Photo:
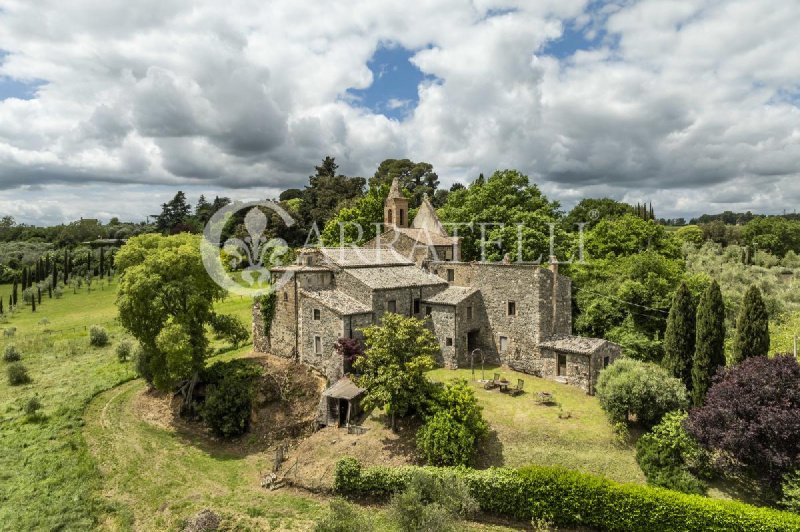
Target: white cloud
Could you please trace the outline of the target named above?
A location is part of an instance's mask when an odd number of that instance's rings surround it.
[[[800,4],[792,0],[732,0],[620,2],[448,0],[421,3],[409,11],[407,2],[367,0],[325,4],[301,0],[202,2],[183,0],[75,0],[71,2],[6,0],[0,13],[0,48],[9,52],[0,66],[0,74],[23,80],[46,80],[36,99],[0,101],[0,209],[29,222],[90,216],[100,203],[110,216],[148,213],[178,187],[263,197],[290,186],[300,186],[323,155],[334,155],[345,173],[369,175],[384,157],[405,157],[432,162],[446,182],[506,167],[520,168],[565,204],[588,194],[655,201],[660,214],[676,215],[736,207],[779,211],[799,201],[800,135],[800,46],[794,32],[800,23]],[[373,80],[367,63],[379,44],[387,41],[415,50],[412,62],[438,81],[420,84],[418,104],[402,123],[371,112],[346,99],[347,88],[367,88]],[[601,47],[560,60],[541,54],[546,42],[559,38],[572,18],[575,26],[606,37]],[[117,201],[121,183],[141,192]],[[388,108],[406,108],[406,101],[388,100]],[[22,185],[47,185],[33,193]]]

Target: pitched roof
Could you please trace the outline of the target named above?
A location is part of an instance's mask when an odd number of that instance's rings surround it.
[[[359,281],[370,288],[375,289],[383,289],[426,286],[431,286],[447,284],[444,280],[437,276],[430,274],[415,266],[411,265],[407,266],[400,266],[365,268],[360,268],[346,269],[347,273],[351,275]]]
[[[323,396],[342,399],[350,400],[364,393],[366,390],[357,386],[347,377],[344,377],[340,379],[332,386],[323,392]]]
[[[450,286],[450,287],[422,301],[428,303],[450,305],[456,305],[464,300],[471,295],[479,291],[479,289],[475,287]]]
[[[389,193],[387,199],[397,198],[406,199],[404,195],[401,192],[399,186],[399,180],[395,177],[392,181]]]
[[[405,228],[395,227],[394,230],[428,246],[449,246],[457,243],[460,238],[447,236],[446,234],[441,234],[431,231],[426,228]]]
[[[584,354],[591,355],[606,344],[613,344],[603,339],[575,336],[571,336],[556,337],[540,343],[539,346],[561,352],[577,354]]]
[[[337,290],[307,290],[303,289],[299,292],[304,296],[311,298],[332,310],[339,315],[349,315],[370,313],[372,310],[368,305],[364,304],[342,292]]]
[[[343,268],[352,268],[387,265],[411,265],[413,262],[391,248],[382,247],[372,248],[328,247],[317,248],[323,256],[325,262],[330,263]]]

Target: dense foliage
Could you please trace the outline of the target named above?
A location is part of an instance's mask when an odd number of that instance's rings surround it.
[[[665,415],[660,423],[649,432],[640,437],[636,445],[636,458],[649,484],[688,493],[704,494],[706,487],[690,470],[690,464],[697,466],[702,459],[702,452],[697,443],[688,435],[683,427],[683,423],[687,416],[686,412],[672,412]]]
[[[8,381],[11,386],[16,386],[30,383],[31,379],[27,369],[21,362],[13,362],[7,368],[7,375]]]
[[[685,409],[688,405],[687,392],[682,382],[668,373],[665,369],[655,364],[629,359],[621,359],[612,364],[601,372],[597,384],[597,396],[602,407],[612,422],[629,422],[633,417],[640,426],[651,427],[658,423],[666,413],[676,410]]]
[[[247,360],[239,359],[226,362],[219,362],[206,369],[203,374],[202,380],[206,385],[205,399],[200,409],[201,416],[215,434],[229,438],[241,435],[247,431],[249,427],[256,381],[262,372],[258,364]]]
[[[727,368],[717,377],[708,392],[703,406],[691,410],[686,426],[689,433],[708,449],[723,452],[754,477],[777,489],[784,475],[794,470],[800,462],[800,365],[792,356],[777,356],[773,358],[755,357],[746,359],[738,365]]]
[[[472,457],[479,440],[488,433],[488,425],[482,416],[482,410],[472,389],[465,380],[456,380],[443,386],[431,386],[431,399],[425,410],[425,423],[419,430],[416,437],[417,449],[427,462],[434,465],[466,465]]]
[[[457,475],[462,478],[482,511],[493,515],[521,520],[544,519],[559,527],[586,527],[590,529],[617,531],[649,531],[723,530],[778,531],[800,528],[800,516],[732,501],[718,500],[647,486],[617,483],[600,477],[558,468],[530,466],[521,469],[493,468],[484,470],[433,468],[422,468],[430,475]],[[411,467],[393,468],[380,466],[363,469],[357,460],[346,458],[336,464],[334,489],[341,494],[384,497],[402,491],[419,468]]]
[[[389,515],[392,522],[405,532],[456,532],[464,527],[458,526],[457,521],[464,518],[477,511],[478,506],[463,478],[451,472],[443,472],[435,476],[419,469],[411,473],[403,490],[396,493],[392,496],[389,506]]]
[[[439,345],[432,333],[423,320],[392,313],[387,313],[383,315],[381,324],[368,327],[363,330],[366,347],[364,354],[355,361],[354,366],[359,373],[358,384],[367,390],[364,397],[365,408],[382,408],[391,418],[393,428],[396,417],[419,411],[428,397],[430,385],[424,374],[435,366],[434,357],[439,351]]]
[[[733,351],[733,363],[738,363],[745,359],[756,356],[766,356],[769,352],[770,342],[768,313],[760,292],[757,286],[751,286],[745,295],[743,304],[737,320]]]
[[[234,347],[238,347],[244,343],[249,339],[250,335],[247,327],[242,319],[234,315],[218,314],[214,314],[211,319],[210,324],[215,335],[218,339],[222,339],[228,342]]]
[[[726,332],[725,317],[725,306],[720,287],[717,282],[713,281],[704,292],[700,299],[697,310],[696,323],[696,348],[691,371],[693,404],[698,407],[702,402],[714,376],[720,367],[725,366],[726,360],[724,349]]]
[[[696,331],[696,308],[691,294],[685,283],[681,283],[676,292],[669,312],[664,339],[664,356],[662,364],[672,375],[682,381],[687,389],[691,391],[692,379],[692,364],[695,353]]]
[[[89,342],[91,346],[96,347],[103,347],[109,344],[109,338],[107,330],[103,327],[98,325],[92,325],[89,330]]]
[[[21,360],[21,352],[14,344],[9,344],[5,346],[3,353],[3,362],[16,362]]]

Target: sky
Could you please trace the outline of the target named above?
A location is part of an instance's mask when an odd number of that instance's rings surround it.
[[[429,0],[425,1],[353,0],[321,3],[310,0],[137,0],[0,0],[0,213],[37,226],[85,218],[142,220],[181,188],[193,202],[201,194],[247,200],[274,197],[285,188],[302,187],[323,156],[334,156],[344,174],[370,176],[386,157],[431,162],[445,187],[505,168],[519,169],[567,209],[583,197],[609,197],[630,202],[653,201],[658,217],[686,217],[722,211],[794,212],[800,200],[800,8],[798,0]]]

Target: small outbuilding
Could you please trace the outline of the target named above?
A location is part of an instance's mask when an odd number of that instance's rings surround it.
[[[320,424],[327,426],[348,426],[356,420],[362,413],[361,406],[361,399],[366,390],[357,386],[347,377],[343,377],[328,389],[323,392],[320,408]]]

